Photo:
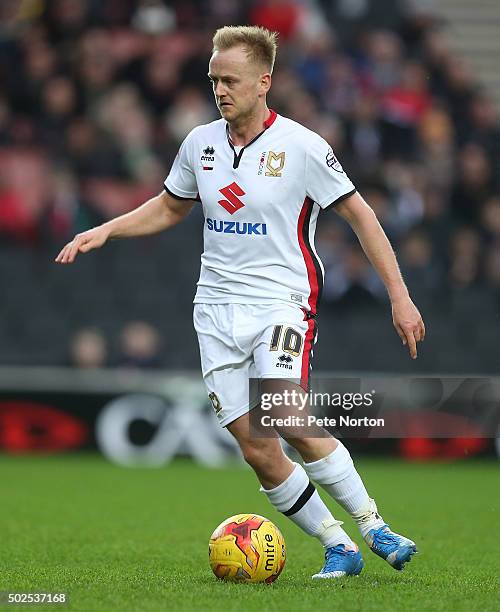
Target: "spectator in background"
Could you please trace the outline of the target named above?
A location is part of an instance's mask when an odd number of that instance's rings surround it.
[[[458,230],[452,235],[449,254],[450,264],[448,277],[450,289],[464,290],[475,286],[479,280],[480,276],[481,240],[479,233],[475,230],[464,226]]]
[[[424,211],[424,206],[422,196],[422,184],[424,180],[421,170],[416,164],[405,164],[397,162],[392,162],[387,168],[386,182],[392,197],[392,210],[388,216],[386,223],[391,229],[391,235],[399,239],[421,221]]]
[[[324,59],[326,65],[324,68],[325,76],[322,82],[322,87],[320,92],[321,100],[327,111],[338,114],[348,119],[351,115],[360,97],[363,93],[361,84],[360,75],[356,73],[355,67],[351,59],[341,54],[334,55],[326,55]]]
[[[91,4],[85,0],[53,0],[46,3],[46,21],[49,28],[51,42],[63,50],[71,48],[72,42],[83,34],[90,21],[90,8]]]
[[[306,127],[310,129],[316,129],[316,124],[319,118],[319,112],[318,103],[315,97],[303,89],[300,89],[292,100],[288,101],[287,106],[287,113],[290,119],[299,122]]]
[[[443,97],[447,100],[449,111],[458,130],[462,143],[466,133],[470,115],[469,108],[475,92],[476,85],[471,68],[465,60],[454,55],[450,55],[446,59],[443,69],[442,81],[441,81]]]
[[[40,225],[44,237],[50,242],[58,242],[69,234],[73,227],[78,225],[77,219],[84,209],[83,203],[81,202],[78,188],[78,184],[74,175],[70,170],[62,167],[59,169],[54,169],[51,178],[51,187],[47,198],[45,212],[42,216]]]
[[[342,62],[342,57],[334,57],[334,51],[335,47],[331,32],[328,31],[315,36],[303,35],[300,40],[300,50],[296,67],[297,73],[304,87],[312,94],[319,97],[323,91],[331,90],[332,94],[337,90],[329,88],[327,83],[328,77],[328,70],[332,65]]]
[[[133,14],[131,20],[131,24],[137,29],[150,34],[159,34],[166,31],[170,31],[175,25],[175,13],[171,8],[166,6],[161,0],[139,0],[138,5]]]
[[[21,193],[10,186],[0,173],[0,239],[5,240],[12,240],[21,242],[30,242],[34,240],[36,236],[36,222],[25,205]]]
[[[455,141],[455,131],[450,117],[444,109],[437,105],[432,105],[421,117],[418,124],[418,157],[427,181],[427,187],[438,191],[440,197],[446,196],[450,189],[454,176],[454,169],[453,164]]]
[[[178,91],[175,102],[166,114],[165,120],[169,132],[177,141],[181,142],[191,130],[198,125],[208,123],[216,118],[213,109],[213,105],[208,104],[206,98],[201,94],[199,90],[193,87],[185,87]]]
[[[382,148],[382,129],[378,111],[378,99],[370,93],[357,96],[355,100],[351,115],[347,122],[347,145],[350,165],[354,168],[355,176],[362,180],[363,176],[374,175],[378,170],[381,162]]]
[[[485,280],[491,288],[495,299],[495,313],[498,313],[498,309],[500,308],[500,241],[494,244],[489,250],[486,257],[485,266]]]
[[[13,106],[18,114],[25,114],[33,119],[37,116],[41,103],[43,87],[48,79],[55,75],[59,67],[59,57],[55,48],[51,47],[43,36],[32,38],[28,36],[24,39],[24,45],[20,46],[18,51],[23,59],[23,63],[16,71],[11,66],[9,91]]]
[[[481,93],[473,97],[469,107],[470,115],[470,120],[468,132],[466,136],[467,140],[481,145],[487,153],[493,159],[493,164],[496,169],[496,176],[497,182],[500,178],[500,128],[498,122],[498,118],[492,99],[483,93]]]
[[[106,339],[100,331],[96,328],[84,328],[75,333],[70,342],[70,357],[69,361],[71,366],[80,369],[100,368],[108,366],[108,352]]]
[[[118,365],[122,367],[133,368],[141,368],[148,369],[161,367],[161,363],[160,354],[161,344],[159,332],[150,324],[144,321],[131,321],[125,325],[120,334],[120,355],[118,361]]]
[[[441,281],[442,271],[439,265],[435,260],[432,243],[428,235],[423,230],[413,230],[408,236],[403,244],[401,252],[401,270],[411,292],[428,308],[431,304],[433,299],[441,290]]]
[[[79,84],[82,90],[83,99],[86,107],[91,109],[107,92],[117,74],[118,67],[109,36],[105,30],[93,29],[83,34],[79,42],[77,69]]]
[[[11,121],[13,118],[10,107],[6,98],[0,95],[0,147],[8,145],[10,141],[10,137]]]
[[[71,120],[77,112],[77,94],[74,84],[68,77],[62,76],[54,76],[47,80],[42,88],[41,97],[41,104],[39,112],[39,126],[38,130],[41,142],[52,149],[57,157],[62,158],[66,137],[66,132]]]
[[[401,41],[397,34],[393,32],[385,30],[376,30],[366,35],[365,53],[365,76],[371,88],[376,92],[380,93],[391,89],[400,83],[403,57],[403,49]]]
[[[163,171],[162,165],[155,155],[153,149],[153,126],[151,118],[143,104],[137,89],[133,85],[122,84],[110,90],[97,106],[96,111],[96,118],[102,130],[108,133],[112,142],[121,153],[122,159],[127,177],[140,183],[155,185],[160,184]]]
[[[250,20],[253,24],[262,26],[271,31],[279,32],[280,40],[285,42],[293,38],[299,29],[302,12],[299,2],[292,0],[258,0],[250,12]]]
[[[392,87],[386,89],[381,98],[381,113],[385,131],[384,139],[386,156],[407,159],[413,155],[417,145],[416,130],[419,122],[430,106],[430,99],[425,71],[421,64],[412,61],[404,64],[399,78]]]
[[[172,105],[175,99],[180,82],[179,64],[173,60],[160,49],[145,59],[144,64],[138,75],[138,83],[141,90],[143,99],[147,100],[149,105],[157,116],[161,114]]]
[[[481,223],[484,234],[487,239],[488,243],[496,243],[500,244],[500,195],[496,195],[486,201],[481,212]]]
[[[66,133],[65,156],[79,178],[84,179],[94,177],[106,177],[123,178],[127,177],[127,169],[120,149],[110,136],[102,132],[95,123],[86,116],[78,116],[71,122]]]
[[[355,244],[350,244],[343,253],[343,261],[336,279],[333,297],[335,309],[342,312],[365,312],[379,308],[386,297],[385,288],[374,272],[365,255]]]
[[[457,178],[452,189],[450,203],[453,214],[459,222],[477,225],[482,205],[494,192],[494,183],[491,165],[490,161],[485,151],[480,145],[469,143],[463,147],[459,154],[457,173]]]

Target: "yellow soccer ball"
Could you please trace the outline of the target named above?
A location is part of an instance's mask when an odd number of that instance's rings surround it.
[[[277,579],[284,567],[286,559],[286,551],[284,538],[279,529],[269,520],[261,516],[253,514],[238,514],[227,519],[218,526],[211,536],[209,543],[209,559],[210,565],[215,575],[222,580],[238,582],[265,583],[270,583]]]

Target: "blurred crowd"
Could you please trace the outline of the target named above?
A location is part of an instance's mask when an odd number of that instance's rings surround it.
[[[500,303],[500,129],[493,102],[477,82],[466,60],[453,54],[439,22],[432,15],[400,0],[384,0],[379,6],[391,20],[371,18],[352,10],[354,5],[372,10],[375,2],[332,2],[325,0],[186,0],[169,2],[151,0],[2,0],[0,7],[0,243],[36,250],[44,245],[56,249],[74,234],[134,207],[160,190],[181,141],[194,126],[218,118],[206,72],[213,30],[223,24],[256,23],[279,32],[279,52],[269,104],[275,110],[322,134],[332,145],[344,168],[377,214],[397,252],[403,273],[418,303],[448,312],[478,304],[495,309]],[[317,246],[326,267],[324,301],[332,307],[345,310],[375,308],[385,300],[384,290],[348,228],[334,214],[324,215],[318,225]],[[106,352],[96,339],[96,330],[85,330],[74,340],[73,349],[94,351],[93,359]],[[159,339],[142,330],[156,350]],[[133,326],[128,336],[140,335]]]
[[[148,322],[139,320],[128,322],[121,331],[118,338],[117,346],[110,347],[110,339],[105,336],[98,327],[83,327],[76,332],[70,342],[67,360],[64,365],[77,368],[100,368],[112,365],[117,367],[133,369],[151,369],[158,368],[162,365],[161,358],[161,341],[158,331]]]

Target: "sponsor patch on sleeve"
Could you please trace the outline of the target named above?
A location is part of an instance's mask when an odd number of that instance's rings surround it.
[[[342,166],[339,161],[336,157],[334,153],[332,148],[330,147],[328,151],[326,156],[326,160],[327,166],[338,172],[344,173]]]

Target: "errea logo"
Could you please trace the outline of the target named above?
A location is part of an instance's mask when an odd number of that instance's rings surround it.
[[[274,365],[278,368],[282,368],[291,370],[293,367],[290,362],[293,362],[293,358],[289,355],[288,355],[283,354],[278,357],[278,362]]]
[[[203,165],[203,170],[213,170],[213,163],[215,160],[215,150],[213,146],[208,146],[202,150],[202,154],[200,160]]]

